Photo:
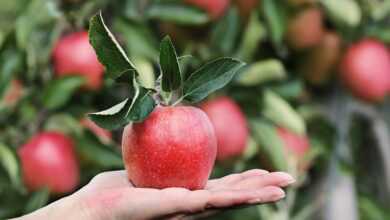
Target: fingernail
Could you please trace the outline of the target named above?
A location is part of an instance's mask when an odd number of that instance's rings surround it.
[[[292,184],[296,182],[296,181],[292,176],[291,178],[285,181],[285,182],[280,186],[285,187]]]
[[[290,174],[285,173],[281,173],[278,175],[282,175],[284,180],[285,181],[281,182],[280,186],[285,187],[296,182],[295,178],[290,175]]]
[[[276,193],[272,196],[272,200],[275,200],[273,201],[278,200],[279,200],[285,197],[286,195],[284,191],[282,189],[280,192]]]

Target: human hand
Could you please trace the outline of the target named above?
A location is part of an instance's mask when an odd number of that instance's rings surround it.
[[[125,171],[114,171],[101,173],[92,179],[90,183],[74,194],[56,202],[41,210],[26,216],[26,219],[68,219],[105,220],[109,219],[122,220],[133,219],[137,220],[146,219],[192,219],[202,215],[209,214],[222,209],[235,207],[245,205],[253,205],[278,201],[284,197],[285,193],[281,188],[293,183],[294,179],[288,173],[278,172],[270,173],[266,171],[257,169],[248,171],[238,174],[234,174],[218,179],[208,181],[205,189],[192,191],[182,188],[150,189],[152,188],[136,188],[129,182]]]

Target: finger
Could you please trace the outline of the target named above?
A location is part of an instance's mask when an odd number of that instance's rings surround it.
[[[283,198],[285,195],[284,191],[281,188],[273,186],[269,186],[256,190],[229,190],[217,192],[212,193],[208,204],[208,208],[223,208],[236,206],[244,204],[255,204],[273,202],[277,201]]]
[[[249,170],[242,173],[231,174],[222,178],[212,180],[208,181],[207,186],[206,184],[206,189],[209,189],[217,187],[219,188],[228,186],[235,183],[243,180],[250,177],[255,176],[260,176],[269,173],[268,171],[259,169],[251,169],[253,170]]]
[[[127,176],[126,171],[122,170],[118,170],[120,171],[115,171],[103,172],[95,176],[89,183],[86,188],[89,189],[106,189],[124,187],[132,187],[132,185],[128,179]]]
[[[124,190],[122,194],[124,199],[120,205],[120,209],[123,214],[123,219],[163,219],[179,213],[194,213],[203,211],[205,208],[209,198],[210,192],[203,190],[192,191],[182,188],[167,188],[162,190],[141,188],[134,188],[131,190]]]
[[[241,175],[245,178],[256,176],[261,176],[265,174],[268,174],[269,172],[265,170],[259,169],[251,169],[253,170],[249,170],[242,173]]]
[[[286,173],[282,172],[274,172],[272,173],[271,173],[259,176],[255,176],[248,178],[245,179],[237,183],[231,188],[235,189],[257,189],[262,187],[271,186],[285,187],[295,182],[295,179],[290,175]]]

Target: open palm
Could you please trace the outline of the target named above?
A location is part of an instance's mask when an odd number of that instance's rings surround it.
[[[281,188],[293,183],[294,179],[288,174],[281,172],[270,173],[266,171],[257,169],[248,171],[238,174],[234,174],[218,179],[208,181],[205,189],[192,191],[182,188],[168,188],[164,189],[138,188],[134,187],[128,180],[125,171],[114,171],[102,173],[93,178],[91,182],[74,195],[77,200],[82,201],[81,205],[88,219],[94,220],[119,219],[189,219],[210,214],[222,209],[244,205],[251,205],[278,201],[285,196],[284,192]]]

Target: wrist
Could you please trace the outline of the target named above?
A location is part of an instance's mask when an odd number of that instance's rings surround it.
[[[76,195],[70,195],[54,202],[48,205],[29,214],[13,219],[14,220],[27,220],[50,219],[62,219],[67,220],[76,219],[91,220],[95,220],[92,215],[92,211],[87,207],[83,203]]]

